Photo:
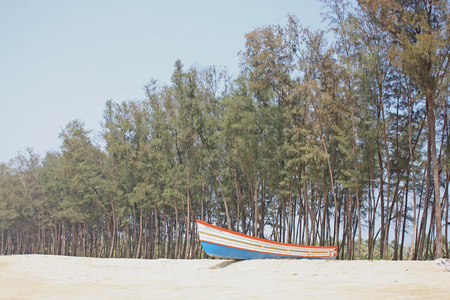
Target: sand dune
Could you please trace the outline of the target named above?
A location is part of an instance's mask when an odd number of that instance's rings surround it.
[[[152,260],[106,259],[34,255],[22,255],[18,256],[0,256],[0,299],[188,299],[192,298],[201,299],[217,298],[222,299],[330,299],[450,299],[450,272],[430,261],[425,262],[411,261],[325,261],[303,260],[254,260],[237,262],[221,260]]]

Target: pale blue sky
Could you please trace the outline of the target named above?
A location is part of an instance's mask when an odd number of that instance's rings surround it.
[[[297,16],[303,26],[309,26],[313,29],[322,28],[320,11],[322,4],[316,0],[267,0],[253,1],[239,0],[217,1],[210,0],[170,1],[120,1],[10,0],[0,0],[0,163],[8,161],[29,147],[42,156],[48,151],[58,149],[60,145],[58,135],[68,122],[75,119],[84,121],[87,129],[99,131],[105,102],[110,99],[118,101],[145,98],[143,86],[153,78],[164,84],[169,82],[175,60],[180,58],[186,68],[194,64],[203,67],[214,65],[226,67],[234,75],[238,74],[239,64],[238,52],[244,49],[244,34],[264,25],[285,24],[287,13]]]

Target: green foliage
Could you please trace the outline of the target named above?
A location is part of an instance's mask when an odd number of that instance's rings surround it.
[[[414,258],[429,258],[435,255],[434,223],[431,219],[433,196],[431,170],[437,163],[430,163],[428,153],[433,123],[437,129],[440,168],[437,181],[444,190],[448,188],[449,135],[448,118],[448,7],[432,0],[433,21],[425,23],[426,12],[420,4],[404,1],[359,1],[359,7],[353,7],[344,0],[325,1],[330,29],[334,36],[304,28],[294,16],[289,16],[286,25],[273,25],[257,28],[246,34],[245,50],[240,53],[242,71],[235,79],[228,76],[226,69],[212,66],[207,68],[191,67],[186,69],[180,60],[175,62],[170,84],[160,86],[155,80],[145,86],[146,99],[141,101],[106,102],[103,118],[102,147],[95,144],[91,134],[80,120],[71,121],[60,133],[61,148],[41,159],[30,150],[5,164],[0,164],[0,231],[2,235],[1,253],[48,253],[110,257],[181,258],[202,257],[196,233],[195,219],[203,219],[234,230],[261,237],[268,233],[276,241],[323,245],[339,245],[341,259],[405,259],[410,257],[403,235],[412,236],[411,225],[418,224]],[[449,209],[448,192],[441,199],[444,211]],[[429,113],[431,109],[438,116],[430,123]],[[365,239],[356,234],[362,228]]]

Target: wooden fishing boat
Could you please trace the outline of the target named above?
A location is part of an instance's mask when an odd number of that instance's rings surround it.
[[[337,246],[309,246],[289,244],[271,241],[264,239],[249,236],[212,225],[204,221],[196,220],[200,239],[203,248],[208,256],[233,259],[319,259],[334,260],[337,256]]]

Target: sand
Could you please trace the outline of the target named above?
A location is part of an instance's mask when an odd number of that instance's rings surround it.
[[[450,299],[450,274],[445,268],[436,266],[435,261],[326,261],[304,260],[250,260],[246,261],[214,260],[173,260],[161,259],[155,260],[107,259],[36,255],[20,255],[18,256],[0,256],[0,299],[193,299],[209,299],[213,298],[226,299],[411,299]]]

